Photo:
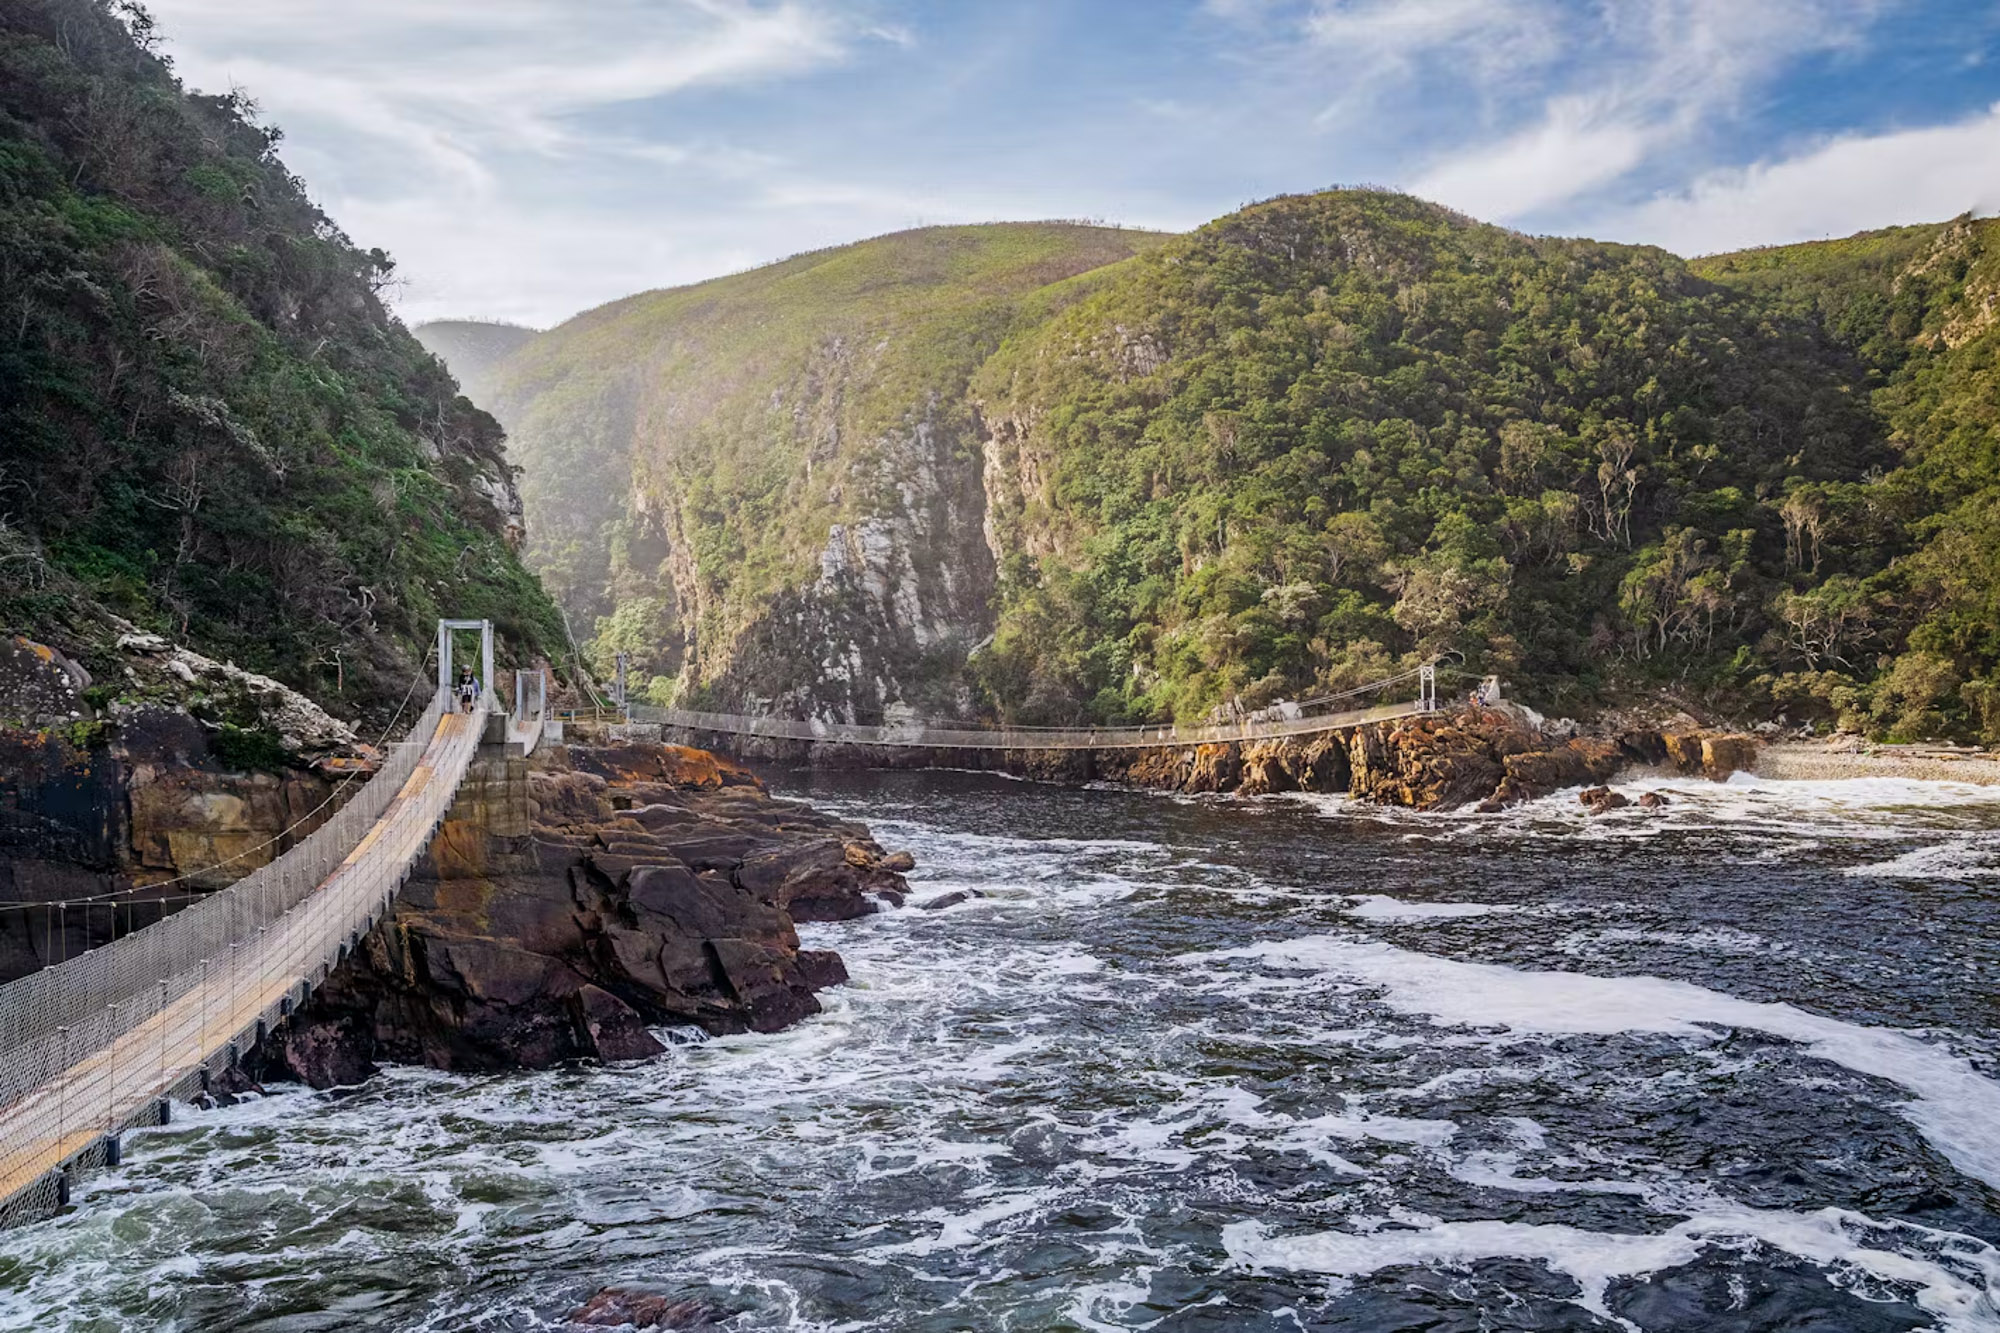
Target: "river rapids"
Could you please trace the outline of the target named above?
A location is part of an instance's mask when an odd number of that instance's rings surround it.
[[[1634,782],[1670,796],[1668,809],[1586,814],[1571,792],[1497,816],[1416,816],[1318,798],[1193,800],[935,774],[778,775],[779,790],[870,823],[883,844],[916,851],[915,902],[968,891],[955,905],[807,929],[808,944],[839,949],[855,979],[815,1018],[781,1035],[681,1041],[655,1063],[476,1078],[398,1069],[345,1093],[289,1089],[128,1137],[124,1167],[89,1179],[68,1215],[0,1236],[0,1327],[45,1330],[519,1330],[551,1328],[606,1285],[665,1293],[731,1330],[1811,1330],[2000,1330],[2000,791],[1900,783]]]

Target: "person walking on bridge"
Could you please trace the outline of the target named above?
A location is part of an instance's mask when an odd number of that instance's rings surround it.
[[[457,688],[462,711],[469,713],[473,711],[480,694],[479,682],[469,666],[463,669]]]

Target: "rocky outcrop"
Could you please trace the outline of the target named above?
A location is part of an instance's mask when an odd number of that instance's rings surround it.
[[[814,992],[846,979],[837,954],[801,949],[794,922],[854,917],[903,900],[906,857],[887,856],[864,830],[772,796],[749,771],[705,752],[658,744],[555,748],[528,759],[483,755],[398,901],[294,1021],[267,1042],[259,1057],[270,1070],[321,1087],[356,1082],[381,1061],[472,1071],[547,1066],[580,1057],[620,1061],[659,1053],[658,1027],[691,1027],[711,1033],[777,1030],[819,1010]]]
[[[1758,739],[1749,735],[1696,733],[1684,734],[1668,733],[1658,738],[1668,764],[1684,774],[1705,776],[1715,781],[1725,781],[1736,771],[1754,771],[1760,746]]]
[[[0,911],[0,983],[157,921],[194,891],[224,887],[287,850],[338,809],[346,794],[345,779],[370,767],[373,753],[355,742],[352,731],[302,697],[273,681],[177,648],[124,626],[115,679],[100,685],[84,667],[56,649],[20,637],[0,642],[0,901],[52,905]],[[73,906],[116,891],[118,905]]]
[[[699,734],[711,743],[739,746],[756,757],[828,767],[981,768],[1051,782],[1106,781],[1177,792],[1258,795],[1291,792],[1344,793],[1363,801],[1422,809],[1453,809],[1471,805],[1493,811],[1570,788],[1599,786],[1630,766],[1652,766],[1724,781],[1734,772],[1754,770],[1760,742],[1753,736],[1628,730],[1612,736],[1575,735],[1573,724],[1545,727],[1537,716],[1508,702],[1472,710],[1458,709],[1330,733],[1271,740],[1118,750],[981,751],[843,746]]]

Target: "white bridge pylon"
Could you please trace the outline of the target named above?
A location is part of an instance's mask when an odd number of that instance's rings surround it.
[[[282,856],[176,914],[87,953],[0,987],[0,1225],[29,1220],[65,1203],[77,1171],[119,1159],[122,1130],[165,1121],[171,1100],[199,1093],[307,997],[388,909],[450,807],[480,745],[494,701],[491,623],[446,621],[440,627],[440,686],[406,738],[391,745],[379,771],[334,814]],[[481,633],[481,689],[467,710],[450,689],[452,633],[476,629]],[[538,683],[533,733],[539,737],[546,700],[546,680]],[[507,739],[533,744],[516,727]],[[524,683],[517,683],[517,713],[523,705]]]

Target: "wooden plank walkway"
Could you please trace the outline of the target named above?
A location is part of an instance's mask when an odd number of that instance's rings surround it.
[[[164,1097],[199,1086],[201,1073],[253,1038],[260,1023],[271,1023],[325,977],[344,946],[385,909],[449,808],[478,744],[487,718],[483,711],[443,713],[417,765],[381,816],[327,877],[290,911],[231,947],[227,961],[184,960],[202,968],[199,982],[137,1023],[112,1011],[103,1043],[94,1043],[88,1030],[77,1031],[50,1076],[33,1091],[0,1109],[0,1214],[38,1194],[52,1195],[55,1173],[129,1124],[149,1122]],[[161,994],[179,990],[162,981]]]

